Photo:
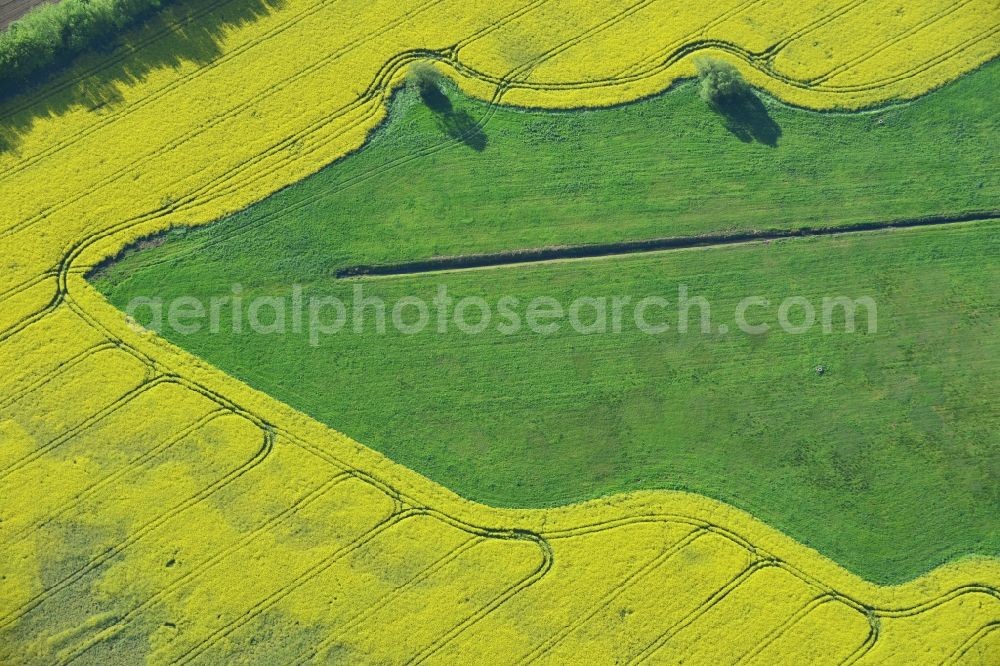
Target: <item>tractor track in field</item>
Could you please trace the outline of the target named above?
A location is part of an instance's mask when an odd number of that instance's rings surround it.
[[[257,38],[242,44],[204,66],[173,80],[132,104],[101,117],[98,121],[74,134],[50,145],[37,153],[27,156],[9,169],[0,178],[0,183],[8,180],[45,159],[49,158],[78,143],[89,136],[126,118],[183,87],[187,84],[204,76],[266,44],[267,40],[279,35],[303,22],[315,14],[329,7],[336,0],[323,0],[307,7]]]
[[[204,502],[234,480],[262,463],[266,460],[274,446],[274,432],[264,431],[261,447],[247,459],[201,489],[142,525],[129,536],[88,560],[81,566],[38,592],[17,608],[0,618],[0,628],[5,628],[14,624],[32,610],[69,587],[91,572],[105,565],[144,537],[187,509]]]
[[[57,279],[56,293],[50,305],[0,334],[1,343],[64,305],[108,340],[85,349],[19,393],[15,400],[46,385],[95,353],[117,349],[136,358],[154,374],[107,409],[54,438],[38,452],[13,463],[18,469],[74,437],[159,383],[174,383],[206,397],[218,406],[215,415],[236,414],[259,428],[264,440],[257,452],[210,484],[142,525],[138,531],[41,592],[10,614],[0,618],[0,626],[9,626],[156,530],[172,518],[202,502],[255,467],[265,463],[278,437],[329,462],[338,473],[326,483],[233,544],[229,549],[212,554],[185,579],[159,591],[118,621],[128,623],[158,600],[257,538],[261,531],[293,517],[295,512],[347,477],[356,478],[386,494],[395,507],[388,516],[272,594],[262,598],[244,614],[223,625],[177,658],[182,663],[195,659],[300,588],[310,584],[340,560],[404,520],[428,515],[470,535],[464,544],[442,556],[401,588],[431,576],[440,565],[462,557],[480,538],[533,542],[539,547],[540,563],[530,574],[508,586],[418,652],[412,662],[427,660],[519,593],[543,579],[552,568],[555,555],[549,542],[612,529],[636,522],[683,522],[692,526],[692,539],[711,532],[729,539],[755,556],[746,569],[724,584],[676,624],[668,627],[636,656],[641,661],[661,649],[671,637],[699,619],[757,571],[769,567],[781,567],[818,591],[816,598],[781,624],[745,657],[758,654],[821,603],[841,602],[871,618],[917,615],[965,594],[984,594],[1000,599],[1000,591],[986,585],[962,586],[909,608],[875,609],[836,592],[791,565],[756,548],[751,542],[719,525],[682,516],[648,515],[609,520],[560,531],[543,532],[479,526],[426,506],[382,480],[339,460],[329,447],[316,445],[267,421],[264,416],[238,406],[211,387],[170,371],[109,329],[100,318],[74,299],[69,276],[82,271],[76,260],[93,243],[198,202],[202,196],[212,197],[243,185],[230,183],[244,168],[257,166],[255,157],[179,203],[102,230],[95,230],[69,247],[60,264],[36,280]],[[731,245],[805,236],[831,235],[978,221],[1000,217],[1000,210],[886,222],[861,223],[833,228],[753,232],[709,237],[667,238],[611,244],[544,248],[496,254],[447,257],[387,266],[354,267],[346,277],[417,274],[438,271],[643,253],[715,245]],[[444,52],[416,51],[392,58],[364,96],[340,110],[335,119],[360,109],[365,114],[348,127],[364,124],[371,115],[368,102],[384,103],[392,73],[414,60],[433,59],[460,65],[457,53],[462,43]],[[534,67],[604,28],[600,24],[497,79],[497,92],[490,104],[495,107],[509,88],[536,87],[526,81]],[[1000,626],[995,621],[976,630],[953,656],[959,658]],[[847,661],[854,661],[868,652],[878,641],[878,624],[872,623],[872,631]],[[529,655],[544,654],[560,643],[563,631],[543,640]],[[623,18],[651,3],[641,0],[617,16]],[[399,592],[393,590],[374,611],[390,606]],[[328,120],[308,129],[305,136],[324,127]],[[87,651],[82,648],[68,656],[69,662]],[[539,0],[521,9],[525,11],[545,3]],[[19,293],[23,284],[0,296]],[[697,48],[710,48],[718,44],[704,42]],[[351,621],[364,621],[365,610]],[[187,427],[195,430],[202,424],[198,420]],[[662,562],[650,562],[650,571]]]
[[[309,137],[336,120],[360,110],[364,115],[346,124],[333,138],[338,137],[367,122],[391,96],[391,82],[396,73],[413,62],[423,60],[437,60],[457,64],[459,50],[498,28],[495,22],[473,32],[443,52],[420,49],[401,53],[384,63],[366,91],[353,101],[336,110],[333,114],[309,126],[304,130],[279,142],[263,153],[237,166],[168,206],[130,218],[100,230],[90,231],[66,248],[59,263],[49,271],[57,278],[56,290],[49,302],[40,310],[25,317],[8,329],[0,331],[0,344],[18,334],[56,310],[66,299],[68,294],[67,279],[80,255],[94,243],[144,224],[156,222],[164,216],[197,204],[206,198],[214,198],[237,186],[224,184],[293,142]],[[489,105],[490,112],[477,126],[484,126],[500,103],[501,98],[518,77],[529,74],[536,66],[570,45],[580,42],[584,36],[605,28],[610,24],[649,4],[650,0],[641,0],[637,4],[595,25],[512,70],[502,78]],[[6,230],[0,230],[0,238],[18,233],[46,218],[47,210]],[[518,18],[526,12],[544,4],[549,0],[535,0],[500,18],[500,23]],[[425,4],[390,23],[393,27],[410,19],[413,15],[438,4],[444,0],[429,0]],[[20,293],[38,282],[37,277],[7,290],[3,295],[4,300]],[[408,159],[416,159],[428,153],[444,149],[453,143],[450,139],[442,142]],[[370,39],[370,35],[321,59],[321,63],[338,56],[355,45]],[[244,177],[237,185],[244,188],[248,182]],[[272,168],[284,166],[286,159]],[[60,206],[70,205],[65,201]]]
[[[960,662],[964,657],[970,651],[984,639],[994,632],[1000,630],[1000,621],[994,621],[982,627],[957,649],[952,653],[944,663],[950,666]]]
[[[300,511],[315,503],[352,476],[348,471],[340,471],[321,484],[295,499],[292,503],[251,530],[224,548],[193,564],[192,569],[131,608],[115,620],[115,622],[100,633],[108,637],[114,635],[132,623],[142,614],[171,593],[203,575],[231,555],[245,548],[261,535],[274,528],[286,523]],[[60,659],[60,665],[69,664],[80,657],[98,644],[99,640],[93,640],[82,644]]]
[[[939,215],[880,222],[866,222],[829,227],[812,228],[807,227],[785,230],[768,230],[693,236],[677,236],[610,243],[556,246],[490,253],[439,257],[413,261],[376,265],[358,265],[337,270],[334,274],[339,279],[375,277],[401,277],[431,273],[500,267],[581,259],[603,258],[658,253],[666,251],[721,246],[740,245],[793,238],[840,235],[956,224],[990,220],[1000,218],[1000,210],[989,210],[950,215]]]
[[[320,128],[332,121],[364,107],[366,103],[379,99],[384,102],[393,73],[409,62],[422,59],[433,60],[449,64],[464,77],[497,86],[497,93],[490,102],[491,107],[498,105],[506,92],[518,89],[541,90],[598,89],[654,78],[682,59],[707,49],[724,51],[760,69],[771,78],[794,87],[818,87],[811,82],[796,80],[782,75],[773,69],[770,61],[793,40],[857,5],[855,0],[839,10],[807,25],[789,37],[775,43],[763,51],[755,53],[723,40],[701,39],[673,43],[671,52],[661,61],[640,68],[631,74],[608,79],[551,83],[529,81],[531,71],[539,65],[650,5],[654,0],[641,0],[619,13],[596,24],[503,75],[498,76],[474,69],[461,61],[457,53],[468,44],[496,29],[496,24],[481,28],[446,50],[416,49],[390,59],[376,75],[372,85],[361,97],[339,109],[319,124]],[[32,217],[0,231],[0,238],[7,237],[32,226],[84,196],[80,196],[39,211]],[[129,221],[135,224],[139,219],[174,212],[190,204],[192,197],[204,198],[205,192],[195,191],[184,199]],[[499,19],[498,24],[513,20],[547,1],[536,0]],[[872,87],[882,86],[923,71],[931,63],[924,63],[908,72],[876,82]],[[992,28],[985,33],[978,35],[940,57],[950,57],[956,49],[960,50],[989,37],[1000,28]],[[137,165],[133,162],[101,183],[99,187],[118,180],[126,172]],[[405,20],[434,6],[442,0],[431,0],[404,16]],[[372,109],[347,127],[340,135],[365,122],[379,110]],[[212,120],[213,125],[244,108],[245,103]],[[284,148],[303,137],[289,137],[268,151]],[[334,53],[307,69],[319,68],[342,53]],[[300,74],[267,91],[268,96],[297,78]],[[186,136],[164,147],[174,148],[192,138]],[[237,166],[235,170],[241,170],[259,160],[267,154]],[[208,189],[228,179],[228,174],[208,185]],[[228,192],[224,189],[210,193],[210,199]],[[145,158],[149,159],[157,156],[165,149],[161,147]],[[849,88],[831,88],[831,91],[849,92]],[[363,43],[374,35],[369,35],[354,44]],[[305,135],[315,132],[317,128],[312,126]]]

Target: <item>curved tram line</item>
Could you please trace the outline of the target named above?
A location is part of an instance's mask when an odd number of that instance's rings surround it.
[[[211,190],[278,150],[285,142],[239,166],[169,207],[119,223],[81,239],[69,247],[57,269],[45,274],[59,277],[55,296],[47,306],[0,335],[0,343],[20,333],[64,304],[108,339],[65,363],[72,366],[90,355],[113,347],[132,355],[146,365],[150,373],[142,385],[116,401],[114,409],[105,409],[49,443],[47,450],[16,462],[14,468],[24,467],[55,446],[64,443],[157,383],[174,382],[207,397],[219,406],[212,414],[233,413],[246,419],[262,431],[263,444],[250,459],[134,531],[130,536],[26,601],[20,608],[0,619],[0,628],[14,624],[25,614],[131,547],[176,515],[201,502],[267,460],[279,436],[323,458],[339,470],[323,488],[327,489],[347,478],[357,478],[385,493],[395,504],[391,515],[347,546],[317,564],[276,593],[260,600],[248,613],[223,626],[179,657],[182,662],[191,660],[332,566],[336,561],[400,522],[414,516],[432,516],[471,535],[468,542],[445,555],[402,586],[421,580],[450,558],[457,558],[474,538],[526,540],[538,544],[542,561],[532,574],[507,588],[414,656],[414,664],[430,657],[550,572],[555,556],[551,541],[601,531],[640,521],[678,521],[694,526],[688,540],[710,532],[722,535],[752,552],[754,559],[747,569],[723,586],[677,624],[669,628],[639,654],[644,660],[662,647],[673,634],[692,623],[760,569],[778,566],[818,590],[819,596],[787,620],[748,655],[759,653],[820,604],[831,600],[846,603],[871,619],[872,632],[848,660],[853,661],[867,653],[878,642],[877,617],[902,617],[924,612],[963,594],[980,593],[1000,599],[1000,590],[986,585],[964,586],[908,609],[874,609],[837,592],[781,560],[754,547],[747,540],[720,526],[683,516],[641,516],[605,521],[570,530],[542,534],[507,528],[487,528],[468,523],[458,517],[424,506],[380,479],[346,464],[324,447],[314,445],[239,406],[207,386],[165,369],[160,363],[120,338],[71,297],[69,275],[87,270],[73,266],[83,252],[94,243],[203,201],[203,196],[220,196]],[[309,137],[325,125],[372,102],[385,103],[390,84],[399,69],[416,60],[431,59],[446,62],[462,73],[497,85],[491,106],[498,105],[505,92],[515,87],[565,89],[575,84],[550,85],[526,83],[527,75],[540,64],[603,28],[600,24],[511,71],[506,77],[490,77],[465,68],[457,57],[463,42],[445,51],[413,51],[389,60],[364,95],[323,121],[299,133],[293,140]],[[787,233],[796,236],[972,221],[997,217],[996,210],[957,218],[879,223],[869,228],[849,228]],[[265,528],[288,518],[307,498],[274,517],[229,548],[204,560],[189,576],[198,575],[230,553],[250,543]],[[674,51],[673,61],[704,48],[723,48],[758,63],[760,54],[749,54],[722,42],[700,42]],[[187,577],[141,603],[120,620],[128,622],[157,599],[189,581]],[[996,621],[978,629],[955,654],[957,659],[997,627]],[[546,653],[571,632],[564,628],[533,651],[532,657]],[[673,249],[679,242],[708,244],[705,239],[659,239],[645,242],[668,245],[657,249]],[[23,394],[43,387],[65,368],[61,364],[51,375],[35,381]],[[605,23],[609,25],[650,4],[643,0]],[[364,124],[378,111],[376,107],[343,130],[342,134]],[[673,62],[664,62],[629,80],[656,75]],[[377,607],[389,606],[400,590],[396,588]],[[67,663],[87,651],[86,646],[68,654]],[[594,252],[594,248],[561,248],[561,252]],[[317,653],[330,639],[302,656],[303,661]],[[727,240],[723,243],[759,241],[760,237]],[[603,82],[588,82],[575,85],[594,88]],[[650,570],[663,563],[669,556],[652,563]],[[22,291],[15,287],[5,297]],[[546,0],[538,0],[529,7],[539,6]],[[652,251],[649,247],[626,251]]]

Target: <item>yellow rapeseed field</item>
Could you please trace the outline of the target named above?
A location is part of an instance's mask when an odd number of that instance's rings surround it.
[[[818,109],[855,109],[918,96],[977,67],[1000,52],[996,0],[722,0],[716,3],[570,0],[284,0],[246,18],[227,0],[176,8],[131,41],[125,55],[90,56],[61,78],[0,107],[0,534],[0,663],[190,663],[343,661],[467,663],[594,662],[781,663],[990,663],[1000,648],[1000,562],[966,558],[899,587],[873,586],[735,508],[681,492],[643,492],[552,510],[500,510],[472,504],[126,322],[83,278],[90,268],[136,239],[173,226],[204,224],[261,199],[359,147],[386,113],[386,99],[412,61],[433,61],[471,94],[502,104],[556,107],[611,105],[654,93],[694,71],[693,58],[706,53],[734,62],[752,83],[791,103]],[[212,42],[186,57],[170,56],[208,33]]]

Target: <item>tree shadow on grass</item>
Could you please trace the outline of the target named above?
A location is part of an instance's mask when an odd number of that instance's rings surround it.
[[[0,89],[0,153],[16,150],[38,120],[62,115],[76,108],[83,107],[97,113],[105,113],[124,100],[123,89],[143,80],[154,70],[179,67],[184,61],[206,65],[222,55],[221,40],[228,31],[256,21],[285,5],[286,0],[226,0],[210,3],[199,0],[183,0],[149,16],[142,26],[125,31],[101,49],[83,54],[74,60],[69,68],[56,67],[43,73],[31,81],[8,90]]]
[[[435,115],[439,126],[448,137],[460,142],[478,152],[484,151],[488,144],[488,139],[479,122],[464,110],[456,110],[451,101],[435,82],[423,82],[419,88],[420,99]]]
[[[742,141],[746,143],[758,142],[771,147],[777,147],[778,141],[782,134],[780,126],[773,120],[764,104],[750,89],[740,94],[728,97],[721,101],[711,104],[712,108],[722,117],[726,129]]]
[[[440,115],[445,115],[453,113],[454,109],[451,101],[436,83],[424,81],[419,85],[419,92],[421,100],[433,113]]]

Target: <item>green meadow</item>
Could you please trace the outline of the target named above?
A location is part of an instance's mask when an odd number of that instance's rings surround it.
[[[1000,224],[989,221],[381,278],[337,279],[344,267],[553,246],[836,226],[1000,209],[995,99],[1000,67],[991,65],[915,102],[863,114],[823,114],[791,109],[766,98],[749,134],[734,131],[700,99],[692,82],[645,101],[614,109],[555,113],[489,107],[449,89],[431,106],[410,90],[396,95],[388,121],[358,153],[240,213],[204,228],[172,231],[157,246],[127,253],[91,278],[112,303],[123,309],[136,297],[212,299],[229,295],[238,283],[245,304],[260,296],[290,300],[293,285],[302,285],[302,297],[334,297],[350,305],[358,290],[391,306],[409,297],[431,304],[443,287],[453,299],[480,298],[493,308],[505,296],[522,318],[533,299],[550,297],[565,307],[578,300],[666,298],[670,305],[648,313],[670,329],[654,334],[640,330],[627,307],[620,327],[578,332],[562,317],[554,331],[508,330],[495,310],[481,332],[439,331],[436,319],[422,331],[376,330],[374,308],[360,334],[348,322],[339,332],[311,336],[307,326],[281,334],[234,330],[231,310],[221,309],[219,333],[164,330],[162,335],[235,376],[470,499],[502,506],[550,506],[635,489],[682,489],[704,494],[743,508],[866,578],[880,582],[904,581],[962,553],[1000,554],[1000,406],[1000,297]],[[853,334],[841,308],[822,326],[823,298],[869,298],[877,307],[874,327],[861,309]],[[818,322],[798,333],[781,330],[778,304],[794,296],[799,305],[785,313],[798,325],[813,307]],[[769,330],[752,334],[742,331],[734,313],[746,297],[766,298],[752,309],[753,323]],[[688,332],[678,331],[679,289],[709,305],[692,307]],[[589,306],[580,317],[595,324],[601,311]],[[403,322],[412,329],[420,313],[409,307]]]

